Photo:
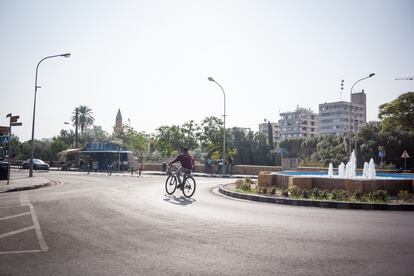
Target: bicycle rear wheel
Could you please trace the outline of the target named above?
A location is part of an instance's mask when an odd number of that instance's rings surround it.
[[[195,192],[196,188],[196,182],[192,176],[187,176],[183,181],[184,185],[183,186],[183,192],[184,196],[188,198],[192,196]]]
[[[176,189],[177,183],[177,179],[175,175],[171,175],[167,177],[165,184],[165,189],[167,193],[168,194],[170,195],[174,193]]]

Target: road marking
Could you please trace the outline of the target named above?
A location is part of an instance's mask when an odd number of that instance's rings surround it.
[[[12,205],[8,206],[0,206],[0,208],[13,208],[22,207],[22,205]]]
[[[6,233],[0,235],[0,239],[3,238],[17,234],[27,231],[31,230],[35,228],[34,226],[29,226],[31,227],[27,227],[13,231]]]
[[[41,232],[40,228],[34,208],[32,204],[30,204],[29,206],[32,214],[32,217],[35,229],[36,235],[38,239],[41,250],[44,252],[48,251],[48,247],[45,241]]]
[[[34,250],[7,251],[0,252],[0,254],[12,254],[44,252],[48,251],[48,247],[43,237],[37,217],[35,210],[33,206],[30,202],[27,192],[21,192],[19,196],[20,205],[18,206],[12,205],[14,206],[3,206],[0,208],[13,208],[25,206],[29,206],[30,212],[27,212],[6,217],[0,218],[0,220],[4,220],[12,218],[31,214],[33,224],[32,226],[20,229],[6,233],[0,235],[0,239],[21,233],[34,229],[36,234],[37,239],[39,243],[40,249]]]
[[[6,217],[4,217],[0,218],[0,222],[2,220],[5,220],[18,217],[23,216],[30,214],[32,213],[30,212],[26,212],[24,213],[18,214]]]
[[[29,205],[30,203],[30,202],[28,198],[27,192],[21,192],[20,195],[20,203],[22,206]]]
[[[10,254],[14,254],[29,253],[35,253],[44,252],[41,250],[24,250],[20,251],[12,251],[0,252],[0,255]]]

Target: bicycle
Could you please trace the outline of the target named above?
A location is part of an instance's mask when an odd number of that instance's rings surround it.
[[[178,172],[179,167],[174,170],[173,171],[172,166],[169,166],[167,170],[168,177],[167,178],[165,183],[165,187],[167,194],[171,195],[175,192],[177,188],[179,183],[178,182],[179,176],[181,177],[183,185],[180,189],[182,190],[184,196],[188,198],[190,198],[195,193],[196,187],[196,183],[195,179],[190,175],[192,174],[187,173],[183,175]]]

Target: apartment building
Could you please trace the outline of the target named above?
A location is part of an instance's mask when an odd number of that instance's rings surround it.
[[[259,132],[264,134],[267,137],[269,137],[269,129],[271,129],[272,133],[273,142],[278,142],[276,141],[280,140],[280,127],[279,123],[273,123],[265,119],[264,122],[259,124]]]
[[[354,132],[358,130],[361,125],[366,123],[366,95],[362,89],[362,92],[356,93],[351,94],[351,103],[344,101],[325,103],[319,105],[319,133],[322,135],[332,134],[335,135],[340,135],[346,132],[350,129]]]
[[[319,131],[319,118],[318,114],[309,109],[297,107],[296,111],[280,113],[279,126],[280,124],[280,135],[281,139],[307,137],[312,137],[318,135]]]

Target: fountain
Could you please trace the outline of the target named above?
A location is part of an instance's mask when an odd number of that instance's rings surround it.
[[[331,179],[333,175],[333,167],[332,163],[330,163],[328,169],[328,175]]]
[[[356,174],[356,160],[355,153],[356,152],[352,151],[349,162],[346,165],[345,174],[345,178],[346,178],[350,179],[355,178]]]
[[[376,174],[375,165],[373,158],[371,158],[368,166],[368,179],[374,179],[376,178]]]
[[[318,172],[286,172],[276,173],[274,181],[275,185],[286,188],[292,186],[296,186],[305,189],[309,189],[318,188],[324,190],[329,190],[340,189],[352,192],[362,191],[364,193],[379,190],[379,189],[386,190],[393,195],[397,195],[402,190],[406,190],[410,192],[414,191],[414,175],[399,175],[382,173],[379,175],[376,174],[375,164],[373,159],[371,158],[369,162],[364,163],[362,175],[357,175],[356,159],[354,150],[350,156],[349,160],[346,165],[342,161],[338,167],[337,174],[334,173],[334,168],[332,164],[329,164],[328,173]]]
[[[345,178],[345,164],[342,162],[341,162],[338,168],[338,177]]]

